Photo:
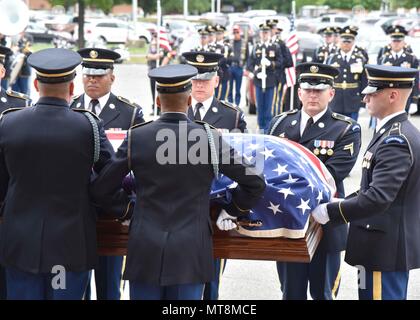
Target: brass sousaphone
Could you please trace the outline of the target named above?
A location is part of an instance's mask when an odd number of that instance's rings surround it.
[[[29,22],[29,10],[26,4],[21,0],[0,0],[0,33],[7,36],[15,36],[21,32],[25,29]],[[9,85],[14,84],[16,80],[23,65],[25,59],[25,55],[22,51],[16,55],[16,56],[11,66]]]

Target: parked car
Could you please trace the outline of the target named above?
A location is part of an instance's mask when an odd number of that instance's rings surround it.
[[[30,22],[25,30],[25,33],[30,35],[31,36],[32,36],[34,42],[51,43],[55,36],[55,33],[47,28],[41,24],[33,22]]]
[[[134,27],[130,24],[120,20],[116,19],[94,19],[86,21],[85,22],[84,28],[86,41],[91,42],[100,41],[104,43],[125,43],[128,41],[144,40],[147,43],[149,43],[151,39],[151,35],[148,30],[139,26]],[[73,36],[77,37],[77,27]]]

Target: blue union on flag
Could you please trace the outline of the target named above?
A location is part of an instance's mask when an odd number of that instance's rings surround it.
[[[250,214],[242,216],[238,219],[252,222],[259,225],[250,226],[240,225],[238,231],[241,234],[253,237],[285,237],[294,239],[303,238],[308,228],[310,215],[313,209],[321,203],[329,202],[336,192],[335,182],[332,176],[321,161],[310,151],[304,147],[290,140],[273,136],[254,134],[227,133],[222,136],[231,146],[257,169],[262,169],[267,186],[262,198],[251,210]],[[211,203],[220,204],[231,202],[231,190],[237,184],[226,176],[220,175],[218,179],[213,181],[211,192]]]

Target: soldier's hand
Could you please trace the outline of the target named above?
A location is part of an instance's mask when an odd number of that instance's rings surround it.
[[[321,224],[325,224],[330,220],[328,214],[326,205],[327,205],[326,203],[318,205],[311,213],[315,221]]]
[[[224,210],[222,210],[217,219],[216,224],[219,229],[223,231],[226,231],[237,228],[237,227],[236,223],[232,222],[235,220],[236,222],[236,217],[231,216]]]
[[[254,73],[250,72],[248,74],[249,79],[253,79],[254,77]]]

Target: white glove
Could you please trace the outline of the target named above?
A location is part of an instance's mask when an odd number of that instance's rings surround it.
[[[325,224],[330,220],[328,214],[327,209],[327,205],[325,202],[324,204],[318,205],[312,212],[312,216],[316,222],[320,223],[321,224]]]
[[[253,79],[254,78],[254,74],[251,72],[249,72],[248,75],[249,79]]]
[[[412,102],[409,106],[409,108],[408,113],[411,114],[415,114],[418,110],[417,104],[413,103]]]
[[[223,231],[226,231],[237,228],[237,225],[232,221],[235,220],[236,222],[236,217],[231,216],[224,210],[222,210],[217,219],[216,224],[219,229]]]
[[[262,59],[261,60],[261,65],[265,65],[267,67],[271,65],[271,63],[269,59],[268,58],[264,58]]]

